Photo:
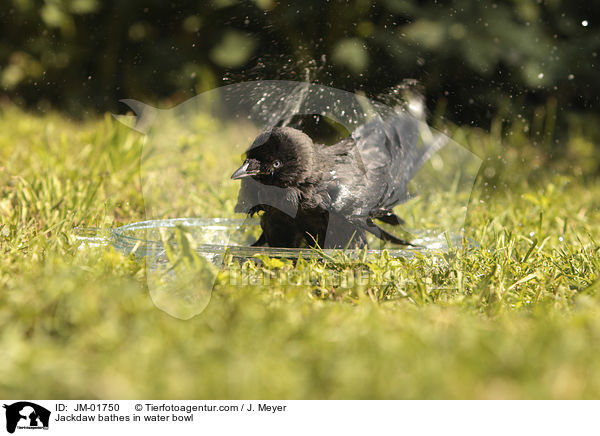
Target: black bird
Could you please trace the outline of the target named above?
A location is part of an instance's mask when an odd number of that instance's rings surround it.
[[[401,224],[402,220],[393,213],[392,208],[408,199],[407,184],[424,162],[438,149],[439,145],[417,147],[418,123],[406,115],[395,114],[386,120],[379,116],[359,128],[349,137],[329,146],[314,143],[310,137],[299,130],[288,127],[274,127],[260,134],[247,151],[244,163],[230,178],[243,180],[235,210],[253,215],[262,210],[261,223],[263,233],[254,245],[268,245],[272,247],[298,247],[305,242],[310,246],[318,245],[323,248],[362,247],[366,245],[366,231],[383,240],[402,245],[413,245],[407,241],[397,238],[376,225],[374,219],[393,225]]]

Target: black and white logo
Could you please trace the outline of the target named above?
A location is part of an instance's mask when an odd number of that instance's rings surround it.
[[[25,401],[21,401],[8,405],[2,405],[6,410],[6,430],[10,433],[14,433],[16,429],[48,429],[50,414],[51,412],[45,408],[34,403]]]

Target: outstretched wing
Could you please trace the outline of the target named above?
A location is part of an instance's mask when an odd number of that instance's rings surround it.
[[[377,115],[367,123],[359,127],[353,132],[352,137],[356,145],[356,151],[354,159],[356,167],[365,169],[365,184],[370,197],[365,199],[368,206],[368,215],[372,217],[385,217],[393,207],[410,199],[408,184],[425,162],[444,145],[445,141],[432,140],[419,146],[420,130],[424,126],[422,122],[405,113],[394,112],[384,117]]]

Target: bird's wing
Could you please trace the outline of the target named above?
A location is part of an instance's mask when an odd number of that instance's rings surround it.
[[[398,204],[407,201],[410,197],[408,191],[408,184],[425,162],[446,143],[441,141],[434,141],[418,146],[421,124],[418,120],[404,113],[394,112],[384,117],[377,115],[370,121],[356,129],[351,136],[356,141],[356,149],[366,167],[368,184],[372,186],[371,191],[380,195],[370,200],[372,207],[371,211],[382,210],[389,210]]]
[[[321,149],[323,160],[329,167],[323,169],[323,179],[330,202],[327,206],[329,210],[344,216],[366,219],[377,211],[380,215],[405,199],[406,193],[407,175],[401,170],[402,162],[414,158],[402,159],[406,153],[398,133],[388,129],[379,116],[360,128],[349,138],[335,145]]]
[[[372,218],[380,218],[397,223],[402,222],[391,211],[393,207],[409,199],[408,184],[424,163],[441,147],[444,143],[432,143],[418,146],[420,124],[418,120],[402,113],[394,113],[384,119],[378,115],[354,131],[351,137],[335,145],[323,149],[330,157],[325,156],[324,161],[332,164],[324,172],[324,182],[329,200],[328,209],[347,218],[357,226],[371,232],[376,229],[371,222]]]
[[[410,117],[395,114],[385,121],[381,116],[377,115],[371,121],[360,127],[353,133],[357,149],[363,161],[367,163],[367,177],[369,185],[378,186],[375,190],[379,195],[371,200],[372,209],[388,209],[408,199],[407,185],[415,170],[415,165],[419,158],[417,147],[418,133],[418,124]]]

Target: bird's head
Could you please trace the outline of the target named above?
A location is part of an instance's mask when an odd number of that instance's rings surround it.
[[[314,166],[314,151],[313,142],[310,137],[299,130],[287,127],[276,127],[263,132],[256,138],[246,154],[246,159],[241,167],[230,178],[235,179],[250,177],[264,184],[286,188],[292,186],[297,186],[305,182],[311,177],[311,173]]]

